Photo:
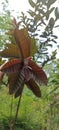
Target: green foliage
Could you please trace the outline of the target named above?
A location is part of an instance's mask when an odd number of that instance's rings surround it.
[[[29,34],[37,40],[38,48],[38,50],[35,56],[35,60],[37,60],[41,65],[41,66],[45,65],[45,61],[46,59],[46,63],[54,59],[55,59],[56,53],[57,55],[57,49],[54,49],[53,50],[54,43],[56,47],[57,48],[57,40],[58,36],[59,35],[55,34],[54,29],[56,30],[56,26],[57,28],[59,25],[58,26],[56,25],[57,23],[58,18],[59,20],[58,15],[59,17],[58,13],[59,15],[58,7],[55,7],[54,5],[56,1],[54,0],[39,0],[35,1],[31,0],[28,0],[30,5],[31,5],[32,8],[28,10],[29,17],[27,16],[23,13],[22,14],[20,21],[21,25],[25,26],[27,27],[29,32],[31,33]],[[54,56],[54,53],[53,52],[56,52]],[[50,53],[49,51],[50,49]]]
[[[8,10],[8,4],[7,0],[4,0],[4,2],[1,2],[2,13],[0,10],[0,49],[3,48],[4,44],[8,41],[9,41],[9,36],[6,35],[6,32],[13,27],[11,26],[12,20],[11,12]]]
[[[57,26],[57,22],[59,18],[59,14],[58,7],[54,7],[55,0],[36,0],[35,2],[31,0],[28,0],[32,8],[31,11],[29,8],[28,12],[29,16],[26,16],[22,11],[22,15],[19,19],[20,22],[19,22],[21,26],[23,26],[27,27],[31,37],[37,40],[38,50],[34,57],[34,61],[35,60],[42,64],[41,65],[43,68],[45,65],[45,69],[47,73],[48,77],[48,87],[41,88],[42,94],[42,98],[39,99],[34,96],[33,95],[30,91],[25,88],[23,94],[17,120],[16,125],[16,130],[45,130],[58,130],[59,126],[59,60],[52,60],[56,58],[56,56],[57,50],[52,51],[51,55],[48,50],[48,48],[53,48],[53,45],[56,45],[58,36],[56,35],[58,34],[54,34],[54,29],[58,28],[59,27],[59,23]],[[12,116],[12,121],[10,122],[13,122],[14,116],[15,113],[18,100],[19,99],[14,100],[13,98],[13,110],[11,116],[9,114],[11,110],[11,104],[12,98],[13,97],[9,96],[8,90],[9,89],[5,88],[5,84],[1,86],[1,83],[0,86],[0,129],[3,130],[8,130],[9,128],[9,124]],[[12,22],[11,17],[12,19],[10,12],[8,11],[7,10],[6,6],[2,6],[4,10],[2,14],[0,14],[0,50],[7,42],[8,41],[9,43],[11,38],[13,44],[14,40],[12,37],[6,33],[8,30],[12,28]],[[5,77],[4,80],[5,83],[7,83],[7,77]],[[52,17],[53,15],[50,15],[54,12],[54,17]],[[1,59],[0,64],[5,61],[2,61]],[[34,51],[35,49],[37,47],[34,47]],[[35,43],[34,40],[33,42]],[[53,62],[50,62],[51,61]],[[50,64],[47,64],[48,63]]]
[[[16,125],[15,129],[26,130],[40,130],[38,129],[43,130],[46,128],[48,130],[52,129],[53,130],[58,130],[59,118],[59,106],[58,101],[59,99],[56,98],[54,93],[50,93],[49,95],[49,93],[53,88],[53,86],[49,86],[51,87],[43,88],[43,87],[41,88],[42,94],[42,98],[39,99],[37,98],[25,87],[22,97],[22,98],[19,111],[18,116],[18,118],[16,122]],[[7,88],[4,88],[0,94],[0,98],[1,96],[0,101],[0,128],[2,124],[3,127],[7,127],[6,128],[4,128],[8,130],[8,126],[10,123],[10,121],[13,122],[14,117],[17,106],[18,99],[14,100],[13,98],[13,101],[12,100],[12,98],[13,97],[9,96]],[[12,115],[10,117],[11,103],[12,102],[13,102],[13,103]],[[8,101],[9,99],[9,103]]]
[[[1,14],[0,17],[0,48],[2,48],[5,43],[9,40],[9,36],[6,35],[7,30],[11,29],[12,28],[10,23],[12,22],[11,17],[10,19],[10,15],[6,14]]]
[[[53,49],[54,43],[57,49],[57,41],[58,35],[54,33],[56,29],[56,27],[59,27],[59,25],[57,25],[57,22],[59,18],[59,12],[58,7],[55,7],[54,5],[56,1],[54,0],[34,0],[36,1],[32,0],[28,0],[28,1],[32,8],[28,10],[28,12],[29,16],[25,14],[22,11],[21,16],[18,17],[18,19],[20,27],[27,27],[30,35],[32,38],[36,39],[36,40],[38,47],[37,52],[34,56],[34,59],[40,63],[42,67],[43,66],[44,68],[44,66],[47,62],[51,61],[56,58],[57,50],[55,49]],[[1,15],[0,20],[0,24],[1,22],[0,26],[1,32],[2,32],[0,36],[1,37],[0,40],[0,49],[8,40],[9,42],[11,38],[13,42],[13,40],[12,37],[10,35],[6,35],[5,32],[8,32],[6,31],[12,28],[11,24],[12,26],[12,20],[11,20],[12,18],[11,13],[8,9],[7,6],[8,8],[8,1],[5,1],[5,3],[3,3],[3,9],[4,7],[3,11],[4,10],[2,14],[0,14]],[[53,52],[56,52],[54,56],[53,53]],[[33,50],[35,50],[35,47],[34,48]],[[35,53],[37,51],[33,52]],[[50,49],[50,53],[49,51]]]
[[[59,60],[55,60],[55,61],[52,62],[54,63],[51,63],[45,66],[47,68],[45,68],[47,72],[50,76],[49,77],[48,87],[43,87],[43,86],[40,88],[42,93],[42,97],[39,99],[34,96],[25,86],[25,88],[23,92],[22,98],[19,111],[18,116],[17,122],[16,123],[16,127],[15,129],[25,130],[29,129],[30,130],[37,130],[35,129],[40,130],[38,129],[43,130],[45,129],[50,130],[58,130],[59,124],[59,72],[58,74],[59,70]],[[12,115],[11,116],[10,115],[9,115],[11,108],[11,104],[12,98],[13,97],[9,96],[7,88],[5,88],[1,90],[0,95],[1,99],[0,97],[0,127],[2,123],[2,127],[6,127],[7,129],[8,130],[8,125],[10,122],[11,117],[12,116],[13,117],[12,119],[12,123],[13,121],[14,117],[17,105],[18,99],[14,100],[13,98],[13,104]],[[8,101],[9,99],[9,103]]]
[[[35,3],[31,0],[28,0],[30,4],[33,8],[35,7]]]
[[[56,19],[59,19],[59,11],[57,7],[55,9],[55,13]]]
[[[54,63],[51,63],[45,66],[47,68],[45,68],[47,72],[50,76],[49,77],[48,87],[40,87],[42,93],[42,97],[39,99],[34,96],[32,92],[26,88],[26,85],[24,90],[23,93],[22,98],[19,111],[18,116],[18,118],[16,124],[15,130],[17,129],[18,130],[18,129],[23,130],[37,130],[35,129],[40,130],[38,129],[42,130],[46,129],[48,130],[52,129],[53,130],[58,130],[59,124],[59,72],[58,74],[59,70],[59,60],[55,60],[55,61],[52,62]],[[13,122],[14,117],[17,106],[18,99],[16,99],[14,101],[14,97],[12,101],[12,95],[11,97],[8,93],[8,89],[3,86],[2,87],[2,88],[0,92],[0,124],[1,130],[3,130],[3,128],[8,130],[9,128],[10,121]],[[11,115],[10,116],[11,106],[11,102],[13,103]],[[3,80],[6,81],[6,79]]]

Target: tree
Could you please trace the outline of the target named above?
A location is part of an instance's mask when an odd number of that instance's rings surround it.
[[[38,50],[35,56],[35,60],[38,60],[42,67],[48,62],[54,59],[55,59],[57,51],[57,48],[53,50],[53,47],[54,45],[57,46],[56,43],[57,45],[57,40],[58,36],[54,33],[54,29],[56,30],[57,27],[59,27],[59,25],[56,25],[59,18],[59,12],[58,7],[55,7],[54,4],[56,1],[54,0],[50,1],[52,0],[38,0],[32,1],[34,0],[28,0],[30,5],[31,5],[31,10],[30,8],[28,12],[29,16],[30,17],[26,16],[22,11],[21,21],[20,19],[21,25],[23,22],[23,26],[27,27],[29,32],[30,32],[30,34],[33,38],[34,36],[37,41],[38,46]],[[51,50],[51,54],[49,53]]]

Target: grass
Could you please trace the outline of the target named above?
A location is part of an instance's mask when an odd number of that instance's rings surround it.
[[[51,96],[47,98],[46,97],[47,89],[44,88],[42,92],[43,94],[42,98],[39,98],[39,99],[34,96],[32,92],[25,87],[21,100],[18,116],[16,123],[15,130],[44,130],[47,126],[47,130],[50,130],[51,128],[50,129],[50,124],[51,120],[54,115],[53,116],[53,112],[52,111],[52,115],[51,117],[51,113],[49,105],[52,98]],[[17,107],[18,99],[19,98],[14,99],[13,97],[9,95],[8,90],[8,88],[7,88],[3,86],[3,87],[0,88],[0,129],[3,130],[9,130],[10,121],[11,122],[13,122],[15,115]],[[11,102],[13,103],[12,108],[12,114],[11,111]],[[58,126],[56,122],[57,127],[56,127],[56,130],[59,130],[57,129]],[[51,110],[54,111],[54,108]],[[55,130],[55,129],[51,129],[53,130]],[[52,126],[54,125],[53,123]],[[48,119],[49,117],[49,121]]]
[[[38,103],[38,99],[31,93],[33,92],[29,92],[31,91],[25,88],[24,92],[23,93],[20,106],[19,110],[18,117],[16,124],[16,128],[14,129],[25,130],[36,130],[38,126],[39,128],[40,127],[38,121],[37,123],[37,119],[35,119],[36,114],[35,110],[36,112],[35,108],[36,104],[35,101],[36,103],[36,99]],[[3,86],[0,90],[0,126],[1,130],[9,130],[9,126],[8,128],[10,121],[12,121],[12,123],[15,116],[15,113],[17,108],[18,98],[16,99],[13,98],[12,115],[10,115],[11,109],[12,95],[11,97],[8,93],[8,88],[4,87]],[[38,122],[38,125],[37,124]]]

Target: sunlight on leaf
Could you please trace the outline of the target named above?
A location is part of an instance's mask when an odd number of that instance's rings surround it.
[[[19,58],[21,55],[18,48],[16,44],[11,44],[13,43],[9,44],[6,44],[4,49],[1,51],[0,52],[0,57],[9,58]]]

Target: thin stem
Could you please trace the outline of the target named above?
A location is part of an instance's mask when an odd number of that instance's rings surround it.
[[[10,125],[10,130],[14,130],[16,121],[17,119],[19,109],[21,98],[22,95],[20,95],[18,102],[18,103],[15,116],[13,123],[13,124]]]

